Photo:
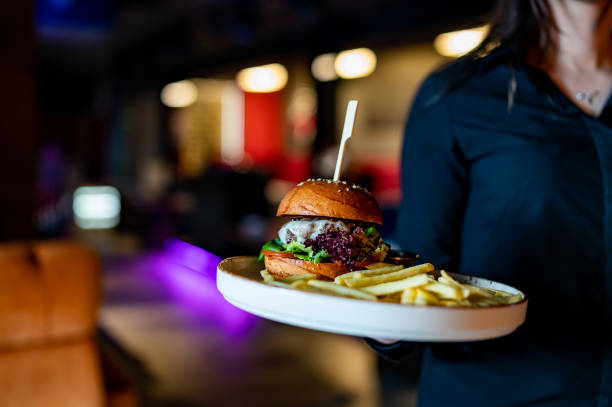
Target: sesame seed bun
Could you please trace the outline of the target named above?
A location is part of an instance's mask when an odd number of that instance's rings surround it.
[[[280,203],[277,212],[277,216],[306,217],[323,217],[344,219],[383,225],[382,214],[376,201],[370,192],[362,187],[341,181],[336,181],[321,179],[308,180],[299,184],[286,194]]]
[[[331,280],[340,275],[349,272],[350,268],[345,264],[339,262],[333,263],[315,263],[294,258],[283,257],[271,254],[264,256],[265,269],[272,275],[280,278],[311,273]]]

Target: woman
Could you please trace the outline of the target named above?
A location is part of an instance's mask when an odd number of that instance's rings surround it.
[[[406,129],[402,160],[403,199],[398,219],[398,242],[403,249],[420,253],[421,257],[443,268],[505,282],[525,290],[530,298],[526,323],[513,334],[497,340],[460,344],[433,344],[425,347],[419,389],[419,406],[612,406],[612,362],[610,331],[612,324],[612,92],[612,12],[609,1],[545,0],[505,0],[500,3],[488,37],[476,52],[431,75],[424,83],[414,103]],[[415,346],[409,343],[377,344],[373,345],[388,358],[399,358]]]

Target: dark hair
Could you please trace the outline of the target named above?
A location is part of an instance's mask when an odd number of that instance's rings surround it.
[[[537,62],[542,62],[542,58],[554,47],[554,32],[557,28],[550,11],[548,0],[498,0],[497,5],[489,20],[490,27],[488,35],[479,46],[468,54],[456,61],[456,70],[439,94],[434,96],[430,102],[437,100],[444,94],[455,89],[470,79],[477,69],[479,59],[498,49],[506,49],[507,63],[510,68],[510,75],[508,83],[508,112],[512,109],[516,88],[515,69],[519,66],[529,57],[535,57]]]
[[[499,0],[496,8],[490,20],[490,31],[480,46],[469,54],[467,58],[477,58],[486,54],[496,47],[503,47],[509,49],[518,58],[523,59],[534,52],[539,59],[554,46],[553,33],[557,28],[551,14],[550,8],[547,0]]]

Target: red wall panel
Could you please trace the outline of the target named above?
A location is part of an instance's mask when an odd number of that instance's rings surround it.
[[[246,92],[244,100],[245,152],[252,159],[254,164],[259,165],[273,165],[278,163],[283,155],[283,93],[281,91],[270,93],[254,93]]]

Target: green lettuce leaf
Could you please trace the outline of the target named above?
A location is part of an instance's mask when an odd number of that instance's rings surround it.
[[[286,247],[278,238],[273,239],[267,242],[263,245],[262,250],[283,251],[285,251]]]
[[[370,238],[375,239],[379,237],[380,236],[378,232],[374,226],[370,226],[372,227],[368,227],[365,231],[367,237]]]
[[[303,244],[296,241],[291,241],[287,246],[287,250],[295,255],[300,254],[300,255],[305,254],[309,256],[313,256],[313,249],[310,247],[308,247]]]
[[[258,257],[258,261],[261,262],[264,260],[264,256],[262,252],[263,250],[267,250],[281,252],[286,251],[286,245],[281,242],[280,239],[276,238],[274,239],[269,241],[265,243],[262,247]]]
[[[294,253],[294,256],[299,259],[309,261],[311,260],[311,256],[307,255],[309,254],[304,254]]]
[[[317,264],[323,260],[329,258],[329,255],[323,250],[318,251],[312,260],[315,264]]]
[[[302,243],[295,241],[291,242],[287,245],[284,244],[277,238],[263,244],[262,250],[268,250],[280,252],[288,252],[293,254],[297,258],[302,260],[314,262],[316,264],[328,258],[329,256],[323,249],[315,253],[312,247],[306,246]],[[264,257],[263,253],[261,251],[258,258],[258,261],[263,261]]]

